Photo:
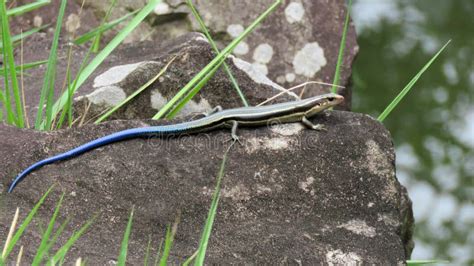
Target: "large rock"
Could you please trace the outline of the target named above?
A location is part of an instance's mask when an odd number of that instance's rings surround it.
[[[332,110],[312,120],[326,125],[327,131],[316,131],[305,129],[298,123],[238,130],[243,146],[232,146],[225,169],[221,198],[205,261],[211,264],[315,264],[328,263],[343,264],[364,262],[369,264],[386,265],[403,264],[409,257],[412,248],[411,231],[413,223],[410,201],[395,176],[393,145],[388,132],[381,124],[366,115]],[[41,237],[38,224],[44,228],[61,193],[66,195],[59,218],[59,223],[70,217],[70,222],[59,242],[61,243],[91,217],[98,215],[89,232],[78,241],[67,258],[71,261],[81,257],[91,264],[103,265],[118,257],[120,243],[131,209],[135,206],[135,216],[129,248],[128,261],[131,265],[142,264],[149,237],[153,240],[153,254],[163,236],[166,225],[172,223],[179,212],[181,217],[170,261],[177,263],[192,255],[197,246],[210,203],[211,197],[222,156],[228,145],[229,130],[219,130],[194,136],[166,139],[137,139],[116,143],[84,154],[73,159],[47,166],[29,175],[12,194],[6,194],[7,186],[15,175],[33,162],[69,149],[98,137],[126,128],[162,124],[162,121],[116,121],[47,133],[18,129],[4,125],[0,125],[0,176],[2,207],[0,221],[0,235],[5,236],[16,208],[21,207],[23,220],[27,212],[51,185],[56,184],[54,191],[46,201],[13,254],[17,254],[20,243],[25,248],[23,262],[31,261]]]

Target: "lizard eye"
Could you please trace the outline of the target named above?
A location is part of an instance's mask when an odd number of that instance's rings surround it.
[[[333,97],[330,97],[329,96],[328,101],[332,101],[336,98]]]

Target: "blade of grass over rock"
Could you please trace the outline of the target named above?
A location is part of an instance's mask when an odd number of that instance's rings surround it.
[[[49,261],[50,265],[55,265],[57,261],[58,262],[62,261],[65,257],[67,253],[73,245],[86,231],[92,224],[94,221],[96,217],[93,217],[93,218],[86,222],[78,231],[74,232],[74,233],[68,240],[52,257]]]
[[[192,254],[194,255],[192,255],[188,258],[186,260],[182,265],[182,266],[186,266],[193,262],[198,253],[198,251],[197,251]]]
[[[13,49],[9,27],[8,19],[6,8],[6,3],[2,0],[0,3],[0,12],[2,32],[3,50],[3,58],[4,72],[6,77],[10,77],[4,79],[5,89],[5,99],[7,104],[6,106],[9,123],[15,123],[17,127],[24,128],[24,123],[23,108],[20,96],[20,89],[19,89],[17,76],[14,58]],[[9,80],[11,83],[11,88],[13,96],[16,114],[15,116],[14,113],[10,97],[10,91]]]
[[[24,104],[23,105],[23,112],[25,115],[25,124],[26,128],[30,128],[29,118],[28,117],[26,107],[26,100],[25,91],[24,80],[25,72],[23,68],[24,64],[24,43],[23,39],[21,39],[20,44],[20,70],[18,71],[20,75],[20,86],[21,96],[21,100]]]
[[[129,239],[131,231],[133,220],[134,208],[132,208],[127,225],[123,238],[118,259],[117,265],[121,266],[125,266],[126,264],[126,260],[128,248]]]
[[[334,84],[331,90],[333,93],[337,93],[337,89],[336,85],[339,85],[340,79],[340,75],[346,44],[346,39],[347,31],[349,24],[351,10],[352,4],[352,0],[349,0],[347,11],[344,24],[343,31],[341,39],[340,44],[337,61],[333,83]]]
[[[270,14],[281,4],[281,0],[276,1],[263,13],[248,27],[245,29],[243,33],[236,38],[225,48],[205,67],[195,76],[170,100],[167,103],[152,119],[159,119],[165,117],[171,110],[198,82],[222,60],[225,59],[240,42],[261,23],[263,19],[267,17]]]
[[[39,61],[23,64],[18,66],[17,65],[15,69],[17,73],[20,73],[23,69],[23,71],[26,70],[42,65],[47,63],[47,60],[42,60],[44,61]],[[0,69],[0,76],[4,76],[4,72],[3,69]]]
[[[405,96],[411,89],[416,82],[422,75],[430,66],[434,61],[441,53],[447,46],[451,41],[450,39],[429,61],[412,79],[404,88],[394,99],[385,109],[379,116],[377,119],[378,121],[382,122],[398,104]]]
[[[14,217],[11,224],[4,247],[2,253],[0,257],[3,260],[5,257],[5,253],[6,255],[7,248],[11,240],[17,223],[19,215],[19,209],[18,206],[15,212]]]
[[[220,52],[217,47],[200,15],[193,4],[191,0],[187,0],[187,4],[191,10],[195,18],[196,18],[200,25],[202,31],[205,35],[215,52],[218,53]],[[230,80],[236,91],[239,95],[245,107],[249,105],[235,78],[232,73],[228,65],[224,62],[224,68]]]
[[[67,67],[65,85],[68,98],[64,108],[62,110],[59,120],[56,124],[57,129],[61,128],[67,114],[68,122],[68,126],[71,127],[73,122],[72,119],[72,103],[73,91],[75,91],[77,87],[77,77],[72,84],[71,79],[71,72],[70,70],[72,54],[72,46],[70,46],[68,50],[67,61]],[[96,49],[96,45],[91,45],[88,50],[81,64],[80,69],[76,75],[76,77],[80,76],[85,67],[86,63],[87,63],[90,56]],[[111,11],[116,4],[116,0],[112,0],[106,15],[99,26],[100,27],[104,25]],[[84,2],[83,0],[79,14],[81,13],[83,6]],[[98,36],[94,37],[97,41]],[[98,43],[94,41],[94,44]],[[64,91],[64,87],[62,91]],[[56,115],[55,120],[56,121]]]
[[[72,91],[73,94],[85,81],[106,58],[125,38],[130,32],[138,26],[140,22],[144,20],[147,15],[152,12],[154,8],[161,0],[150,0],[146,6],[141,9],[127,25],[127,26],[120,31],[96,56],[83,70],[80,75],[76,78],[77,82],[75,80],[76,87]],[[68,100],[68,96],[69,92],[65,91],[56,102],[53,108],[53,116],[56,116],[64,107]],[[44,122],[40,128],[45,128]]]
[[[59,130],[62,126],[66,116],[67,114],[68,118],[69,126],[71,126],[72,120],[72,112],[70,112],[70,108],[72,105],[72,100],[71,87],[72,89],[71,82],[71,75],[70,68],[68,68],[66,72],[66,88],[68,91],[68,101],[60,116],[58,121],[57,122],[55,127]]]
[[[92,50],[95,54],[96,53],[99,51],[100,47],[100,41],[102,33],[100,32],[98,32],[95,37],[92,44]],[[106,24],[108,20],[112,10],[115,5],[117,1],[118,0],[112,0],[106,13],[104,17],[103,18],[101,25],[102,26]]]
[[[20,6],[13,8],[7,11],[7,15],[10,16],[16,16],[21,15],[28,12],[39,8],[45,5],[50,4],[50,0],[38,0],[38,1]]]
[[[120,103],[107,112],[94,122],[96,124],[100,123],[106,119],[116,111],[127,103],[141,93],[153,83],[161,76],[165,73],[170,64],[175,60],[176,56],[175,56],[162,68],[158,74],[143,85],[137,90],[135,91],[124,100]]]
[[[4,90],[2,93],[0,90],[0,99],[3,107],[6,113],[6,122],[9,124],[15,124],[15,115],[12,108],[10,96],[10,92],[9,87],[8,78],[4,78]],[[2,73],[6,73],[8,76],[8,65],[5,59],[7,59],[6,51],[2,49],[3,63]],[[2,1],[0,9],[1,25],[2,29],[4,26],[4,20],[6,9],[3,1]],[[4,36],[4,31],[2,31],[2,48],[6,42],[6,38]],[[3,109],[2,111],[2,122],[3,120]]]
[[[0,91],[0,103],[3,105],[1,106],[6,108],[8,103],[7,102],[4,95],[2,91]],[[3,109],[0,109],[0,121],[2,121],[4,120]],[[13,117],[8,116],[7,121],[7,123],[12,123],[13,119]],[[6,110],[8,115],[12,115],[12,113],[9,113],[8,110]]]
[[[6,250],[4,257],[3,257],[5,262],[11,252],[15,246],[17,242],[22,235],[25,230],[31,222],[40,207],[43,203],[46,198],[52,190],[54,186],[51,186],[41,198],[35,205],[31,211],[29,213],[21,225],[12,238]]]
[[[186,104],[187,102],[193,98],[208,81],[211,77],[212,78],[215,73],[220,67],[223,62],[224,64],[224,60],[223,60],[218,64],[209,72],[208,72],[204,78],[200,80],[198,84],[196,84],[192,90],[171,110],[167,116],[167,117],[171,118],[175,116]]]
[[[203,265],[209,240],[211,233],[216,214],[220,196],[221,182],[223,178],[224,174],[225,166],[228,156],[228,154],[235,142],[233,142],[226,151],[223,157],[220,168],[214,192],[212,198],[211,206],[208,215],[201,238],[197,254],[194,265],[199,266]]]
[[[155,260],[153,265],[155,266],[159,265],[159,260],[162,249],[163,243],[164,242],[163,239],[161,239],[158,247],[156,257],[155,255]]]
[[[17,266],[21,265],[21,261],[23,253],[23,246],[24,245],[20,246],[20,250],[19,250],[17,258],[16,263]]]
[[[71,86],[70,75],[70,71],[67,71],[68,77],[67,91],[65,92],[67,97],[67,99],[66,103],[64,107],[61,111],[61,114],[56,126],[58,129],[62,127],[63,122],[67,114],[69,126],[70,128],[72,125],[72,99],[73,95],[76,90],[78,85],[77,84],[78,80],[77,78],[73,81]],[[82,61],[78,72],[76,77],[80,76],[87,64],[91,54],[92,54],[94,48],[90,47],[89,48],[85,56]]]
[[[69,223],[70,219],[68,217],[59,227],[54,234],[52,238],[48,243],[46,248],[48,251],[51,250],[51,249],[57,241],[59,237],[60,236],[61,236],[64,231],[66,227]],[[46,254],[48,255],[47,252]]]
[[[43,29],[47,28],[50,25],[48,24],[47,24],[40,27],[34,28],[17,35],[11,36],[11,41],[15,46],[15,43],[30,36],[35,33],[38,32]],[[0,49],[3,49],[3,45],[4,44],[0,43]]]
[[[50,237],[53,231],[57,216],[59,213],[60,207],[64,198],[64,193],[63,193],[60,198],[57,204],[56,205],[55,210],[52,217],[51,218],[47,228],[43,234],[42,237],[40,244],[38,248],[35,256],[33,260],[32,265],[40,265],[45,256],[48,254],[48,243],[50,239]]]
[[[174,236],[173,231],[169,225],[167,227],[164,244],[163,253],[161,257],[159,265],[161,266],[165,266],[167,265],[167,261],[170,253],[174,238]]]
[[[128,18],[137,13],[140,10],[134,10],[136,11],[127,14],[120,18],[113,21],[109,22],[94,29],[76,38],[73,42],[74,44],[79,45],[83,44],[89,41],[95,37],[99,34],[100,34],[111,29]]]
[[[148,266],[148,263],[150,258],[151,242],[152,240],[150,235],[149,238],[146,250],[145,251],[144,266]]]
[[[35,122],[35,129],[43,129],[40,126],[43,120],[43,112],[44,104],[46,104],[46,116],[45,118],[46,128],[50,128],[52,121],[52,112],[54,92],[54,88],[56,76],[57,54],[57,49],[59,41],[59,36],[61,31],[62,21],[64,16],[67,0],[62,0],[59,11],[55,30],[47,66],[46,73],[44,77],[43,83],[40,95],[40,99],[38,105],[38,110]]]

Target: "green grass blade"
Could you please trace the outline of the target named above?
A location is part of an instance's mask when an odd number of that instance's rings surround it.
[[[217,47],[200,15],[193,4],[191,0],[187,0],[187,4],[191,10],[195,18],[196,18],[200,25],[202,32],[204,33],[212,47],[217,54],[220,53],[220,52]],[[247,101],[236,80],[227,64],[224,61],[224,68],[233,86],[239,95],[245,107],[249,105]]]
[[[69,67],[70,60],[68,60],[68,68],[66,74],[67,84],[67,91],[66,89],[67,97],[67,101],[64,108],[62,109],[61,114],[59,120],[56,124],[57,129],[61,128],[67,114],[69,128],[72,126],[72,102],[73,94],[77,87],[78,78],[76,78],[72,84],[71,81],[71,72]],[[98,43],[100,33],[99,35],[95,36],[94,44],[90,46],[86,55],[82,62],[79,70],[76,76],[77,77],[81,75],[91,54],[95,51]],[[116,0],[112,0],[108,10],[106,14],[98,28],[102,27],[105,23],[112,10],[116,3]],[[71,50],[68,52],[72,52]]]
[[[0,122],[3,121],[3,110],[4,112],[3,108],[6,104],[5,96],[4,95],[2,91],[0,91],[0,105],[1,103],[0,108],[1,106],[0,111]]]
[[[145,253],[144,264],[144,266],[148,266],[149,258],[150,258],[151,244],[151,236],[149,236],[149,238],[147,246]]]
[[[385,109],[379,116],[377,119],[378,121],[382,122],[398,104],[405,96],[411,89],[413,86],[422,75],[430,66],[441,53],[447,46],[451,41],[450,39],[429,61],[412,79],[404,88],[394,99]]]
[[[0,4],[0,13],[2,30],[3,52],[4,58],[3,56],[4,71],[5,75],[10,77],[11,87],[12,92],[16,111],[16,116],[14,120],[16,121],[16,125],[21,128],[24,127],[24,123],[23,108],[20,95],[20,91],[19,87],[14,59],[13,49],[8,18],[5,14],[7,13],[5,1],[2,0]],[[5,78],[5,94],[6,100],[8,104],[7,111],[9,107],[12,113],[13,112],[10,101],[10,98],[8,82],[8,78]]]
[[[281,0],[277,0],[248,27],[244,31],[244,32],[235,39],[224,49],[205,67],[189,82],[162,108],[160,110],[152,119],[159,119],[165,117],[178,102],[210,71],[234,49],[243,39],[259,25],[264,18],[265,18],[272,12],[281,4]]]
[[[120,18],[105,24],[94,29],[76,38],[73,42],[74,44],[79,45],[83,44],[89,41],[97,36],[97,34],[100,34],[109,30],[138,12],[140,10],[136,10],[136,11],[129,13],[124,16]]]
[[[166,266],[171,249],[173,243],[174,237],[171,227],[168,225],[167,227],[164,245],[163,254],[160,260],[159,266]]]
[[[13,249],[16,244],[16,243],[23,234],[23,233],[28,226],[29,225],[36,214],[38,210],[43,203],[46,198],[52,190],[54,186],[51,186],[41,198],[35,205],[34,207],[29,213],[17,231],[12,238],[6,250],[5,255],[3,258],[5,261]]]
[[[68,101],[65,107],[61,113],[59,121],[57,123],[56,128],[60,129],[61,128],[66,116],[67,115],[69,126],[73,125],[72,124],[72,104],[73,96],[71,92],[72,87],[71,84],[71,73],[69,68],[66,73],[66,78],[67,82],[66,87],[68,91]]]
[[[0,256],[0,259],[4,260],[3,259],[3,258],[5,255],[8,244],[9,246],[9,242],[10,242],[17,224],[19,215],[19,208],[17,207],[14,215],[13,218],[12,222],[8,231],[7,237],[5,241],[4,247]]]
[[[134,208],[132,208],[127,225],[123,238],[122,242],[119,256],[117,265],[121,266],[125,266],[128,248],[129,239],[131,231],[133,220]]]
[[[197,255],[198,254],[197,251],[195,253],[185,260],[183,264],[181,265],[183,266],[187,266],[191,264],[189,263],[192,263]]]
[[[228,157],[228,153],[235,142],[233,142],[229,147],[225,153],[222,160],[218,176],[217,181],[213,195],[211,205],[201,238],[197,254],[194,265],[199,266],[203,265],[209,240],[211,233],[216,214],[220,196],[221,182],[224,175],[225,165]]]
[[[332,87],[331,92],[336,93],[337,91],[337,86],[335,85],[339,85],[340,81],[340,75],[346,44],[346,39],[347,31],[349,24],[351,10],[352,4],[352,0],[349,0],[347,11],[344,24],[343,31],[340,43],[336,67],[334,78],[332,83],[334,84]]]
[[[47,228],[43,234],[42,239],[39,246],[37,250],[37,252],[33,260],[32,265],[40,265],[44,257],[46,257],[49,251],[48,249],[47,251],[48,244],[50,240],[50,237],[53,231],[55,223],[56,223],[56,219],[59,213],[60,207],[64,198],[64,192],[60,197],[59,201],[56,205],[55,210],[52,217],[51,218]]]
[[[44,64],[47,63],[47,60],[42,60],[44,61],[39,61],[28,63],[22,65],[16,66],[15,70],[16,70],[17,74],[18,73],[23,70],[27,70]],[[4,76],[4,71],[2,68],[0,71],[0,76]]]
[[[185,106],[187,102],[193,98],[208,81],[209,79],[213,77],[214,74],[219,68],[224,61],[223,59],[219,64],[218,64],[209,72],[207,74],[204,78],[199,81],[199,82],[175,107],[169,112],[168,117],[173,117]]]
[[[15,43],[30,36],[35,33],[39,31],[48,27],[50,25],[48,24],[40,27],[34,28],[32,29],[17,35],[11,36],[11,41],[15,46]],[[0,43],[0,50],[3,49],[3,45],[4,44]]]
[[[157,255],[156,253],[154,264],[152,265],[157,266],[158,266],[160,256],[162,249],[163,243],[163,239],[161,239],[157,250]]]
[[[92,50],[95,54],[96,53],[99,51],[100,47],[100,41],[102,33],[100,32],[98,32],[95,37],[92,44]],[[112,0],[110,5],[102,21],[101,26],[105,25],[108,20],[109,16],[110,16],[111,12],[117,1],[118,0]]]
[[[68,240],[54,255],[51,260],[50,260],[53,265],[57,262],[62,260],[73,245],[86,231],[92,224],[94,222],[95,218],[95,217],[88,221],[76,232],[71,236]]]
[[[422,265],[433,264],[449,264],[449,261],[441,260],[408,260],[406,261],[407,265],[412,266]]]
[[[10,100],[10,91],[8,83],[8,78],[7,78],[3,80],[4,82],[4,91],[0,93],[0,100],[2,103],[2,107],[5,108],[7,123],[10,124],[15,124],[15,116]],[[8,76],[8,68],[7,64],[3,64],[2,72],[7,74]],[[5,58],[5,54],[3,54],[3,58]],[[3,117],[3,112],[2,115]]]
[[[72,124],[72,97],[75,90],[76,92],[78,79],[77,78],[72,82],[72,86],[71,87],[70,76],[70,71],[68,71],[68,76],[69,74],[66,95],[67,96],[67,100],[65,105],[61,112],[61,113],[57,126],[58,130],[61,127],[66,116],[67,114],[69,125],[70,127]],[[94,48],[90,47],[87,52],[82,62],[81,63],[79,70],[76,77],[80,76],[87,64],[91,54],[92,54],[93,49]]]
[[[59,227],[57,231],[54,234],[51,240],[52,241],[49,241],[47,246],[46,249],[47,250],[49,251],[52,248],[59,238],[64,231],[66,227],[69,223],[70,219],[68,217]]]
[[[153,83],[161,76],[167,71],[167,69],[171,63],[175,60],[176,56],[175,56],[163,67],[157,75],[148,81],[137,90],[135,91],[124,100],[120,103],[108,111],[94,122],[96,124],[100,123],[106,119],[116,111],[127,103],[141,93]]]
[[[106,47],[100,51],[92,61],[88,64],[77,78],[76,88],[74,88],[72,93],[74,94],[78,87],[80,87],[85,81],[95,70],[107,57],[125,38],[132,30],[136,28],[141,21],[144,20],[147,15],[152,12],[157,3],[161,2],[161,0],[150,0],[146,6],[139,12],[135,16],[124,29],[121,30],[110,42]],[[53,108],[53,116],[56,116],[64,107],[68,100],[68,90],[61,95],[61,96],[56,102]],[[45,128],[44,122],[41,128]]]
[[[21,15],[28,12],[39,8],[50,3],[50,1],[48,0],[38,0],[38,1],[13,8],[7,11],[7,15],[10,16],[16,16]]]
[[[48,83],[47,93],[46,108],[46,127],[48,130],[51,126],[53,119],[52,109],[54,102],[54,94],[56,74],[57,56],[57,49],[59,42],[59,38],[61,30],[64,15],[67,2],[67,0],[62,0],[57,21],[56,28],[54,34],[52,47],[50,53],[51,56],[48,60],[48,65],[47,69],[52,71],[47,71],[47,75],[45,77],[45,83]]]
[[[43,109],[46,101],[46,116],[45,121],[48,129],[51,124],[52,120],[52,108],[54,92],[54,87],[56,75],[57,53],[57,49],[59,41],[59,37],[61,29],[62,22],[65,10],[67,1],[66,0],[62,0],[57,21],[53,39],[51,48],[48,60],[46,72],[44,78],[39,101],[38,105],[38,109],[35,122],[35,129],[43,129],[39,127],[43,121]]]

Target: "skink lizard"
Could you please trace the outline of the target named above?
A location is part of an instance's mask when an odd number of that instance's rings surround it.
[[[281,123],[301,122],[308,127],[314,129],[321,129],[321,126],[313,124],[307,119],[326,109],[334,106],[342,102],[344,98],[337,94],[329,93],[301,100],[265,106],[253,107],[245,107],[218,111],[200,119],[171,125],[154,126],[150,127],[134,128],[121,131],[96,139],[68,151],[37,162],[28,167],[15,178],[9,187],[8,192],[12,192],[15,187],[31,172],[45,165],[72,158],[86,152],[108,144],[132,138],[152,136],[160,137],[169,136],[177,136],[210,131],[219,128],[231,128],[232,139],[238,140],[236,133],[238,126],[256,126],[265,125],[272,121],[277,121]]]

